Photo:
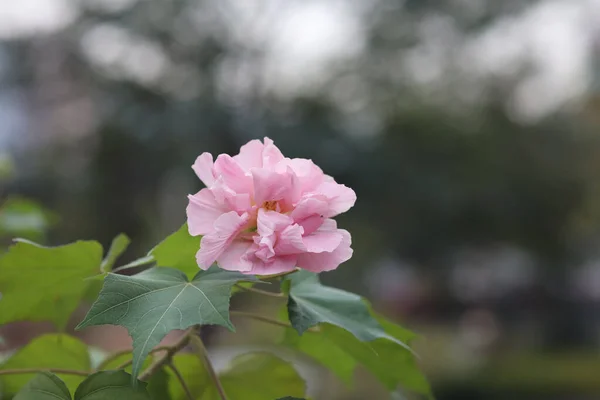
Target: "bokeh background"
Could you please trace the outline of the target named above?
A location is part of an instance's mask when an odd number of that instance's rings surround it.
[[[326,282],[368,296],[379,310],[422,335],[417,347],[439,400],[527,399],[578,400],[600,399],[600,0],[592,0],[76,0],[22,0],[0,4],[0,200],[0,233],[26,235],[47,244],[60,244],[82,238],[97,239],[105,245],[120,231],[134,239],[123,262],[139,257],[185,221],[186,196],[202,187],[189,166],[202,151],[234,154],[248,139],[271,137],[287,156],[311,158],[327,172],[357,192],[358,204],[338,221],[353,234],[354,257],[337,271],[323,275]],[[346,390],[333,378],[321,383],[327,399],[380,399],[374,380],[359,372],[355,391]],[[234,348],[239,340],[215,330],[210,341],[214,348]],[[18,327],[18,336],[41,327]],[[244,338],[261,342],[260,331]]]

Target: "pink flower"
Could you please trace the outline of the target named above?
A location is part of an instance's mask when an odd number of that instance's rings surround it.
[[[333,270],[352,256],[351,237],[346,230],[338,229],[333,217],[350,209],[356,201],[356,195],[352,189],[337,183],[310,160],[285,158],[271,140],[265,137],[264,142],[253,140],[241,147],[239,154],[233,157],[225,154],[220,154],[214,162],[211,154],[204,153],[198,157],[192,168],[207,187],[194,195],[190,195],[187,213],[189,231],[192,236],[202,235],[201,246],[196,256],[199,267],[206,270],[215,262],[223,269],[258,275],[269,275],[293,270],[296,266],[314,272]]]

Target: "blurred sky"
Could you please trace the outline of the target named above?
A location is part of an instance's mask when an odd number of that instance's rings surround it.
[[[524,122],[535,121],[562,107],[577,105],[581,96],[598,87],[591,71],[593,48],[600,45],[600,0],[551,0],[535,2],[516,15],[508,15],[495,21],[480,32],[463,40],[454,20],[448,15],[432,13],[420,19],[415,27],[423,41],[386,68],[395,69],[424,90],[445,84],[444,76],[450,70],[462,77],[459,89],[449,93],[462,102],[479,102],[483,94],[483,82],[491,76],[510,76],[526,61],[533,72],[512,91],[510,108],[514,118]],[[219,65],[219,86],[224,99],[234,102],[259,86],[259,90],[284,98],[315,92],[334,72],[330,64],[359,58],[365,47],[368,17],[378,2],[340,1],[249,0],[241,1],[199,2],[188,9],[197,23],[196,29],[226,36],[226,40],[244,51],[260,53],[253,63],[260,63],[260,71],[249,73],[257,67],[235,54],[224,58]],[[82,51],[92,64],[108,75],[124,76],[148,86],[166,90],[177,83],[160,81],[177,67],[179,74],[186,74],[185,90],[177,85],[177,97],[194,97],[202,90],[202,83],[191,68],[173,65],[159,45],[110,22],[90,25],[79,38]],[[45,35],[64,28],[76,19],[83,7],[107,14],[123,12],[141,0],[21,0],[4,4],[0,9],[0,39],[15,40]],[[0,145],[6,144],[7,137],[22,134],[24,125],[19,93],[0,94],[0,113],[3,123]],[[467,18],[476,17],[487,5],[486,0],[455,0],[452,5]],[[347,92],[360,92],[364,84],[350,76],[330,95],[351,107]],[[208,28],[216,19],[223,24],[220,29]],[[399,7],[401,3],[386,3],[385,7]],[[4,59],[0,50],[0,77]]]

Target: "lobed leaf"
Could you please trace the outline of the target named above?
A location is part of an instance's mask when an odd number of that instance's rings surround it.
[[[47,372],[40,372],[24,386],[14,398],[14,400],[71,400],[71,394],[63,381],[54,374]]]
[[[232,286],[239,281],[253,281],[256,277],[214,268],[198,273],[190,283],[183,272],[175,269],[156,267],[134,276],[110,274],[106,277],[103,287],[97,300],[77,329],[95,325],[111,324],[126,327],[133,340],[133,355],[132,374],[135,379],[139,373],[143,362],[152,348],[159,344],[168,332],[177,329],[184,329],[197,324],[211,324],[224,326],[233,331],[234,329],[229,317],[229,303]]]
[[[300,271],[287,278],[290,284],[287,311],[289,319],[296,331],[287,330],[284,343],[295,347],[330,369],[346,383],[351,384],[356,366],[361,365],[371,372],[390,390],[396,389],[399,385],[416,393],[431,396],[429,384],[418,367],[415,355],[407,344],[416,336],[409,331],[378,316],[374,316],[365,300],[358,295],[322,285],[319,281],[317,275],[306,271]],[[318,332],[305,332],[308,328],[320,324]]]
[[[185,273],[187,277],[191,279],[198,273],[199,269],[196,260],[196,254],[200,247],[200,237],[191,236],[188,231],[187,223],[180,227],[180,229],[170,235],[149,252],[149,255],[153,256],[158,267],[169,267],[177,269]]]
[[[71,336],[63,334],[46,334],[36,338],[24,347],[20,349],[0,365],[0,370],[28,368],[45,369],[51,369],[55,368],[88,371],[92,368],[87,346],[80,340]],[[14,394],[26,384],[36,374],[20,374],[18,375],[0,375],[0,383],[5,393]],[[72,391],[85,379],[79,376],[58,374]]]
[[[291,364],[268,352],[255,352],[242,355],[235,358],[227,369],[218,375],[229,400],[256,400],[275,399],[290,395],[301,397],[305,395],[306,385],[302,378]],[[182,374],[196,400],[221,400],[204,367],[197,357],[189,355],[177,355],[174,359],[175,365]],[[176,379],[171,377],[170,390],[172,400],[188,400]]]
[[[114,264],[118,257],[122,255],[127,248],[131,242],[130,238],[126,234],[121,233],[115,237],[112,241],[111,245],[107,254],[100,266],[100,270],[103,272],[108,272],[113,268]]]
[[[81,241],[58,247],[44,247],[28,241],[19,241],[8,250],[0,259],[0,313],[0,324],[24,320],[34,321],[47,320],[52,321],[59,329],[63,329],[72,313],[76,308],[86,289],[83,280],[97,273],[102,259],[102,246],[94,241]]]

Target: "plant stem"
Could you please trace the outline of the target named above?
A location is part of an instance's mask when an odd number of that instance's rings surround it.
[[[121,356],[128,354],[133,352],[133,349],[125,349],[127,350],[122,350],[112,353],[105,358],[98,366],[95,370],[98,371],[105,369],[108,364]],[[162,351],[168,351],[172,346],[160,346],[151,350],[150,353],[151,354]],[[116,369],[122,368],[121,366]]]
[[[258,314],[249,312],[239,311],[230,311],[230,315],[233,316],[243,317],[253,319],[274,325],[282,327],[289,328],[294,327],[290,323],[274,319]],[[319,327],[312,327],[307,329],[308,332],[319,332]]]
[[[295,268],[294,270],[280,273],[278,274],[271,275],[260,277],[261,280],[267,281],[283,277],[294,273],[300,270],[299,268]]]
[[[284,327],[290,327],[292,326],[288,323],[267,317],[262,315],[249,312],[239,311],[230,311],[230,315],[233,316],[243,317],[253,319],[264,322],[274,325]]]
[[[37,373],[46,371],[51,372],[57,374],[64,374],[84,376],[88,376],[91,372],[87,371],[74,370],[54,368],[24,368],[22,369],[12,369],[0,370],[0,375],[28,374],[33,373]]]
[[[194,327],[189,327],[186,331],[182,336],[176,343],[171,346],[168,346],[164,355],[163,355],[151,364],[144,372],[139,375],[139,380],[146,380],[164,366],[170,362],[173,355],[185,347],[189,342],[191,337],[193,337]]]
[[[243,285],[237,284],[236,283],[235,287],[241,290],[248,292],[255,293],[272,297],[279,298],[286,298],[287,296],[282,293],[278,293],[272,292],[267,291],[251,287],[244,287]]]
[[[209,374],[211,379],[213,382],[221,400],[228,400],[227,396],[221,383],[208,356],[207,351],[201,338],[196,335],[192,335],[191,340],[197,349],[198,354],[204,363]]]
[[[172,362],[169,362],[167,365],[173,372],[180,383],[187,396],[190,400],[195,400],[193,395],[191,391],[180,372]]]

